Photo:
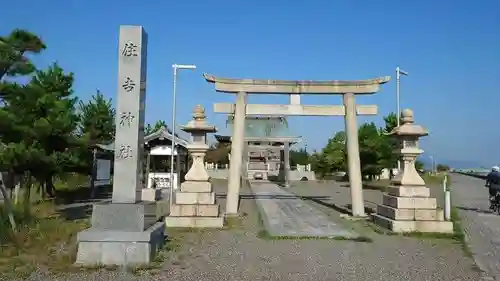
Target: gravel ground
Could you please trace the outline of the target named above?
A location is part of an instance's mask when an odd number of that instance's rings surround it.
[[[261,228],[253,199],[241,199],[242,225],[228,230],[181,232],[171,232],[172,239],[181,246],[168,252],[165,260],[160,268],[132,273],[118,270],[112,271],[104,269],[83,272],[56,277],[37,273],[29,280],[126,280],[282,280],[336,280],[341,281],[386,280],[480,280],[480,274],[471,259],[464,256],[460,246],[449,240],[422,240],[406,237],[381,235],[365,230],[366,234],[374,239],[373,243],[329,240],[265,240],[258,238],[257,234]],[[350,202],[348,189],[337,184],[309,184],[292,187],[292,191],[306,195],[331,196],[341,203]],[[216,187],[219,197],[224,197],[226,186],[220,184]],[[338,218],[338,212],[322,207],[332,218]],[[219,198],[218,203],[224,208],[225,203],[223,198]],[[249,195],[249,190],[242,190],[242,195]],[[361,222],[355,223],[343,221],[348,224],[361,224]],[[366,192],[376,194],[375,190]],[[370,197],[365,195],[366,201]]]

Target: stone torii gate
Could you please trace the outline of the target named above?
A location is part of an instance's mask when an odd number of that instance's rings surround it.
[[[204,77],[207,82],[214,83],[216,92],[236,94],[236,103],[214,103],[214,113],[234,114],[234,119],[231,148],[231,156],[226,208],[226,215],[236,215],[238,210],[239,194],[241,183],[242,162],[244,147],[245,115],[254,115],[309,116],[344,116],[347,141],[348,163],[349,180],[351,189],[352,211],[352,216],[365,216],[362,189],[362,181],[360,165],[358,136],[357,115],[377,115],[377,105],[355,105],[355,94],[374,94],[380,90],[380,85],[390,81],[390,76],[364,80],[344,81],[339,80],[321,81],[273,80],[239,79],[221,78],[204,73]],[[300,105],[300,94],[317,95],[324,95],[343,94],[343,105]],[[279,94],[290,95],[290,104],[247,104],[248,94]]]

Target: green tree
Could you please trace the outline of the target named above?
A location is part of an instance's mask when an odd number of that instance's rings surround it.
[[[303,148],[298,149],[300,150],[290,150],[290,165],[294,166],[299,165],[306,165],[310,163],[310,156],[307,151]]]
[[[321,152],[315,152],[311,157],[311,161],[312,169],[316,172],[323,176],[331,173],[345,170],[346,164],[346,151],[345,147],[346,143],[346,137],[344,131],[340,131],[335,134],[333,138],[329,139],[327,145],[323,148]]]
[[[392,131],[393,129],[397,127],[397,114],[392,112],[383,118],[385,123],[385,126],[383,130],[384,133],[388,133]]]
[[[145,135],[149,135],[159,130],[163,127],[167,128],[168,132],[171,133],[171,131],[168,127],[165,121],[161,120],[158,120],[152,127],[152,125],[148,123],[145,128]]]
[[[397,168],[398,155],[394,152],[398,149],[398,140],[393,136],[388,135],[393,129],[397,127],[397,115],[394,113],[390,113],[385,117],[383,118],[385,123],[384,127],[380,129],[381,144],[380,149],[382,159],[381,164],[386,168]]]
[[[10,89],[15,91],[4,96],[5,105],[0,111],[0,119],[6,120],[0,124],[0,132],[6,148],[2,161],[4,165],[9,165],[9,160],[19,164],[15,169],[29,170],[40,182],[44,184],[49,195],[53,195],[53,176],[61,172],[68,167],[73,167],[75,162],[73,151],[79,144],[76,139],[76,132],[78,121],[75,106],[77,99],[73,97],[72,85],[73,81],[73,73],[66,74],[58,65],[54,64],[44,71],[36,71],[35,75],[27,85],[11,85]],[[21,151],[26,148],[26,152]]]
[[[436,166],[436,170],[439,172],[445,172],[450,170],[450,167],[447,165],[441,164],[437,164]]]
[[[115,133],[115,120],[116,112],[112,105],[112,99],[106,99],[102,93],[98,90],[87,102],[79,101],[78,107],[79,119],[79,132],[82,137],[84,137],[89,144],[93,144],[100,143],[107,144],[113,141]]]
[[[385,162],[383,157],[382,148],[385,144],[385,139],[381,136],[379,131],[374,123],[366,123],[361,125],[358,131],[358,135],[360,151],[361,171],[362,175],[372,178],[375,176],[379,175],[384,167]]]
[[[0,79],[7,75],[10,76],[29,75],[35,71],[35,67],[26,55],[39,53],[45,49],[46,47],[42,40],[34,34],[22,29],[15,29],[7,36],[0,37]]]
[[[19,76],[31,74],[36,69],[31,61],[27,58],[27,54],[39,53],[46,47],[39,37],[25,30],[15,29],[7,36],[0,36],[0,95],[1,101],[5,106],[5,95],[8,93],[12,99],[24,89],[20,85],[6,81],[3,78],[11,76]],[[13,189],[14,178],[16,173],[24,172],[28,165],[33,165],[37,164],[31,159],[39,159],[38,148],[34,147],[31,140],[19,139],[20,129],[13,126],[13,124],[8,124],[13,120],[6,117],[16,117],[8,113],[5,108],[0,108],[0,165],[3,171],[8,171],[7,178],[3,178],[5,185],[1,185],[0,188],[5,199],[5,206],[11,206],[5,187]],[[15,231],[16,227],[12,209],[8,208],[7,210],[12,229]],[[11,138],[16,139],[17,137],[17,142],[8,142]]]
[[[87,174],[91,174],[92,172],[93,157],[88,148],[95,144],[108,144],[113,142],[115,133],[115,122],[116,112],[112,105],[112,99],[106,99],[102,93],[98,90],[87,102],[79,101],[77,110],[79,119],[78,134],[80,146],[75,153],[78,159],[78,163],[75,168],[76,171]]]
[[[418,160],[416,160],[415,163],[415,167],[417,171],[423,171],[424,169],[424,163],[422,161]]]

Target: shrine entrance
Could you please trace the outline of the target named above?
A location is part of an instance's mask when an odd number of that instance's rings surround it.
[[[204,73],[204,77],[207,82],[215,84],[215,88],[217,92],[236,94],[236,103],[214,103],[214,112],[219,113],[230,114],[234,115],[231,148],[231,156],[227,197],[226,214],[231,215],[236,215],[238,211],[239,193],[243,168],[243,162],[245,150],[245,123],[247,115],[286,116],[344,116],[345,121],[346,141],[348,156],[348,165],[349,181],[351,189],[352,215],[361,217],[365,216],[362,189],[362,181],[360,165],[358,136],[357,115],[377,115],[377,105],[355,105],[355,95],[374,94],[380,90],[380,85],[386,83],[390,80],[389,76],[372,79],[348,81],[335,80],[327,81],[270,80],[242,79],[221,78]],[[332,95],[339,94],[343,95],[343,105],[301,105],[300,98],[302,94],[311,95]],[[248,94],[278,94],[290,96],[290,104],[247,104]]]
[[[248,115],[245,121],[243,167],[243,177],[247,179],[255,179],[270,180],[282,182],[286,185],[289,177],[286,171],[291,170],[284,167],[290,167],[289,151],[292,145],[300,142],[301,138],[292,134],[289,130],[287,120],[285,116],[252,116]],[[227,123],[234,127],[234,115],[229,113]]]

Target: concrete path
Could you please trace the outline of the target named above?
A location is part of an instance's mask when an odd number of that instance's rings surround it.
[[[357,234],[331,221],[327,215],[315,207],[305,202],[293,194],[284,190],[274,183],[266,182],[251,182],[250,187],[253,193],[256,197],[255,199],[265,227],[271,236],[321,237],[357,237]]]
[[[451,176],[452,182],[452,204],[457,208],[462,219],[462,223],[465,230],[467,239],[475,260],[477,264],[489,277],[484,278],[484,280],[500,280],[500,216],[492,213],[489,209],[488,191],[484,187],[485,182],[483,180],[464,175],[454,174]]]

